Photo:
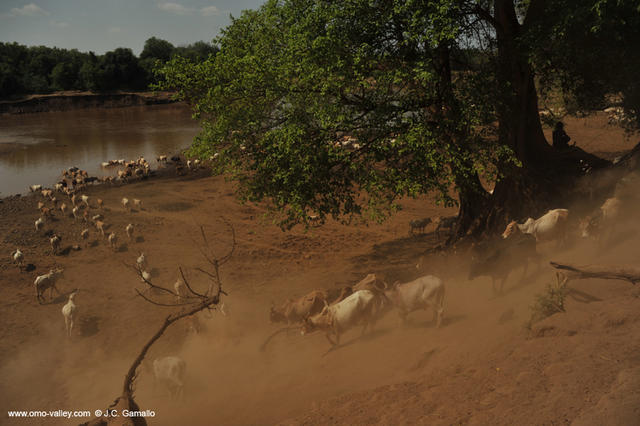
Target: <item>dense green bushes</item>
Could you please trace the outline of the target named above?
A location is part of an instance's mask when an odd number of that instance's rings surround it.
[[[175,47],[167,41],[152,37],[146,41],[140,57],[136,57],[130,48],[118,48],[103,55],[96,55],[92,52],[87,53],[71,50],[41,46],[29,47],[15,43],[0,43],[0,98],[8,98],[16,95],[46,93],[63,90],[80,90],[101,91],[124,90],[145,90],[153,80],[153,69],[158,62],[163,63],[175,56],[182,56],[193,62],[203,61],[211,54],[217,53],[217,47],[202,41],[186,46]]]

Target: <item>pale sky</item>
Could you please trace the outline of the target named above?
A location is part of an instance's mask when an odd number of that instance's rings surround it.
[[[16,42],[28,46],[41,45],[71,49],[75,48],[83,52],[93,51],[98,54],[120,47],[129,47],[137,55],[141,52],[145,40],[153,36],[166,40],[177,46],[201,40],[209,42],[230,22],[230,15],[238,17],[243,9],[257,9],[265,0],[22,0],[0,0],[0,42]]]

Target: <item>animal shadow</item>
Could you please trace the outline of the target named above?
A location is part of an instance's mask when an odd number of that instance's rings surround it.
[[[141,243],[145,241],[144,237],[142,236],[138,236],[135,238],[135,242],[137,243]]]
[[[81,317],[79,324],[79,331],[81,336],[85,337],[89,337],[97,334],[99,330],[99,325],[100,319],[96,316],[89,316],[85,317]]]
[[[125,242],[118,247],[117,252],[123,253],[121,252],[127,252],[128,250],[128,246]]]
[[[57,255],[68,256],[72,249],[72,246],[66,246],[65,248],[59,251],[58,251]]]
[[[29,264],[28,263],[24,269],[25,272],[30,272],[36,269],[36,266],[34,264],[30,263]]]
[[[90,244],[89,242],[89,247],[95,247],[99,245],[99,240],[93,240]]]

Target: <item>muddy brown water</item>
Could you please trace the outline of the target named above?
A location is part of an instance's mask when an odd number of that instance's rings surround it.
[[[115,173],[115,169],[102,169],[99,163],[112,159],[134,159],[141,155],[154,164],[158,154],[172,154],[189,146],[200,127],[190,117],[190,110],[184,105],[172,104],[108,109],[87,109],[71,111],[0,116],[0,197],[27,192],[29,185],[36,184],[50,186],[57,180],[62,170],[74,166],[87,170],[91,175],[102,176]]]

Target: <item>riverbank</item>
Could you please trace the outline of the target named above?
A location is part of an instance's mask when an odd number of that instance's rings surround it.
[[[19,114],[64,111],[89,108],[114,108],[175,103],[171,92],[125,92],[101,93],[70,91],[41,95],[30,95],[21,99],[0,101],[0,114]]]
[[[194,268],[208,266],[198,248],[202,246],[199,225],[204,224],[213,255],[222,256],[230,249],[229,223],[234,228],[236,245],[232,258],[221,267],[228,317],[210,313],[200,317],[201,333],[191,335],[183,322],[171,327],[149,354],[149,359],[176,354],[187,361],[184,401],[172,401],[162,388],[154,387],[151,374],[142,367],[136,386],[136,398],[141,407],[158,413],[152,424],[171,425],[189,419],[191,424],[326,424],[329,418],[333,424],[489,424],[500,418],[500,424],[562,423],[597,417],[593,410],[617,414],[607,424],[629,424],[638,402],[637,393],[625,392],[640,383],[637,349],[640,332],[639,297],[628,283],[593,279],[571,283],[584,297],[566,299],[566,313],[556,314],[536,326],[530,335],[524,328],[535,294],[542,292],[554,273],[548,266],[524,276],[516,270],[501,297],[492,297],[489,277],[466,280],[468,262],[465,252],[431,255],[420,272],[415,266],[418,256],[438,242],[431,225],[425,234],[408,236],[409,220],[453,214],[453,210],[436,207],[428,197],[401,200],[404,209],[383,224],[331,223],[307,232],[297,228],[285,234],[263,219],[264,205],[239,203],[234,197],[235,186],[223,177],[211,177],[205,172],[180,176],[170,173],[126,185],[87,187],[91,214],[102,214],[108,231],[119,235],[118,250],[112,250],[94,228],[57,210],[40,233],[33,228],[41,195],[33,194],[0,203],[0,253],[9,253],[19,246],[35,270],[21,271],[4,255],[0,260],[0,311],[5,325],[0,332],[0,372],[5,384],[0,391],[0,409],[55,409],[62,406],[101,409],[119,394],[122,376],[144,342],[173,309],[152,305],[135,296],[134,288],[145,291],[131,264],[144,251],[153,283],[172,288],[181,265],[190,283],[201,290],[209,281]],[[329,344],[320,332],[303,338],[298,333],[278,334],[262,352],[259,346],[280,327],[269,323],[270,305],[319,289],[351,285],[370,272],[404,282],[423,274],[442,276],[447,288],[443,328],[435,329],[430,311],[414,312],[403,327],[393,313],[379,320],[373,332],[359,338],[359,330],[346,332],[341,346],[327,353]],[[39,305],[32,290],[34,277],[56,267],[65,268],[58,295]],[[598,262],[614,264],[633,261],[637,249],[636,239],[626,239],[596,258]],[[556,253],[547,245],[541,251],[546,259],[594,263],[593,244]],[[74,288],[79,313],[71,340],[65,337],[61,308]],[[54,232],[62,238],[61,255],[52,255],[46,231]],[[120,203],[122,197],[142,199],[142,208],[125,212]],[[128,240],[123,230],[129,222],[135,226],[134,238]],[[81,240],[80,231],[89,227],[89,239]],[[98,209],[95,199],[104,199],[104,208]]]

